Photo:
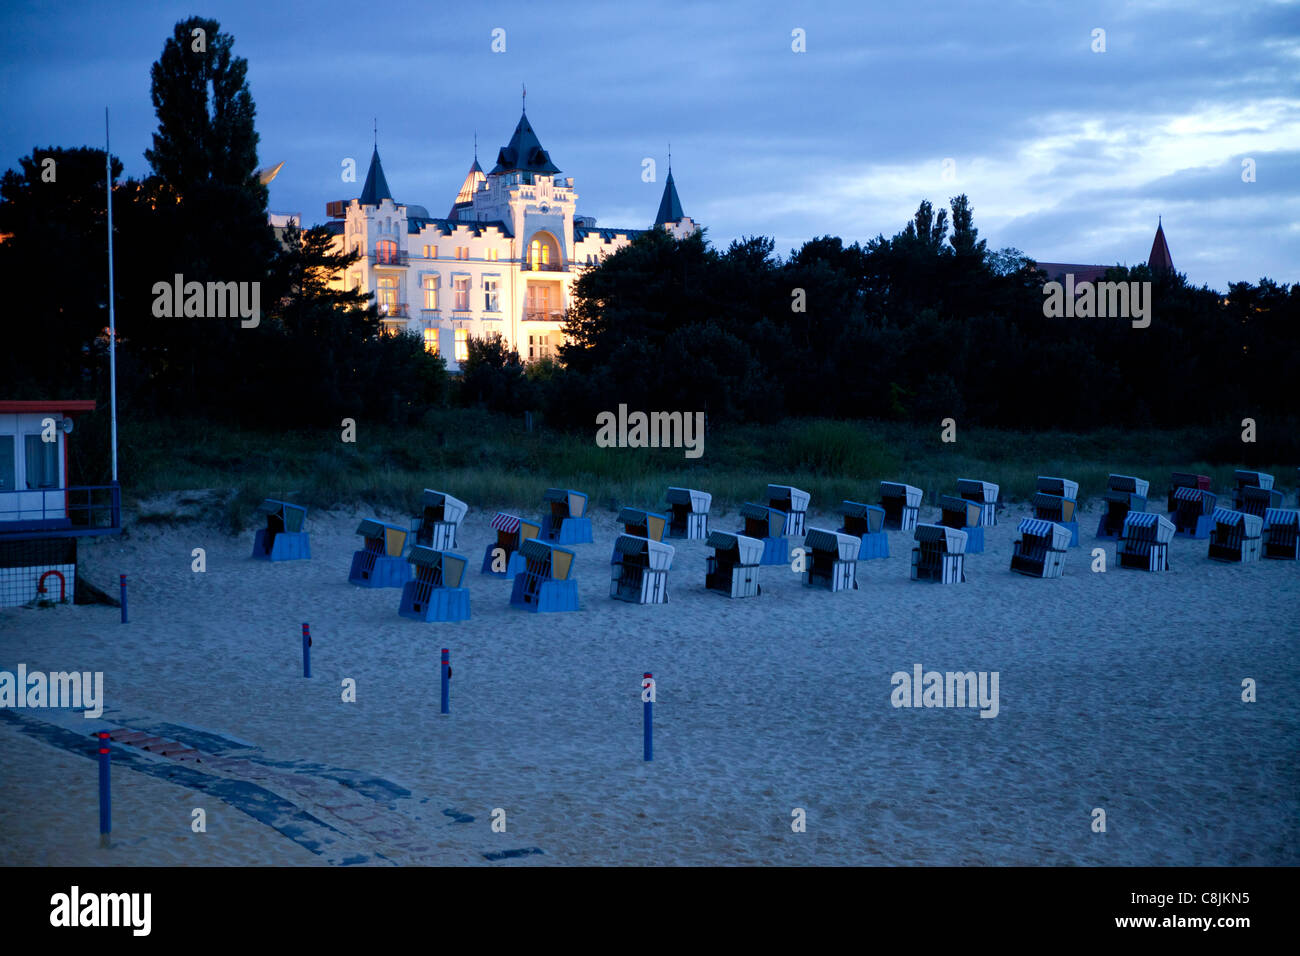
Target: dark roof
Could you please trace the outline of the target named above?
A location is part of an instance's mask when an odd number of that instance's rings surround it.
[[[685,217],[680,200],[677,193],[671,170],[669,169],[667,178],[655,222],[655,226],[661,226],[667,223],[675,223],[680,221]]]
[[[384,175],[376,147],[373,152],[366,180],[358,202],[362,205],[378,206],[383,199],[392,200],[392,195]]]
[[[344,220],[330,220],[323,225],[332,235],[344,235],[346,224]]]
[[[1173,271],[1173,265],[1171,255],[1163,232],[1162,223],[1159,223],[1150,254],[1148,263],[1152,272]]]
[[[522,114],[509,144],[499,151],[496,165],[491,172],[492,176],[512,171],[551,174],[560,172],[541,145],[525,114]]]
[[[1075,283],[1104,281],[1107,270],[1115,267],[1106,265],[1041,262],[1036,262],[1037,268],[1046,274],[1049,281],[1061,281],[1065,274],[1073,274]]]
[[[463,227],[471,232],[475,236],[481,236],[488,228],[495,228],[507,237],[512,237],[513,233],[507,224],[501,220],[485,221],[463,220],[440,218],[408,217],[408,234],[417,234],[425,227],[431,225],[439,229],[442,233],[450,235],[455,229]]]
[[[574,225],[574,241],[578,242],[592,235],[598,235],[603,242],[612,242],[619,235],[632,239],[646,231],[642,229],[629,229],[613,227],[607,227],[599,228]]]

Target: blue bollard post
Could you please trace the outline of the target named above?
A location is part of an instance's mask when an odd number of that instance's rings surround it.
[[[441,676],[441,714],[449,714],[450,710],[449,703],[450,703],[449,686],[450,676],[449,649],[443,648],[441,651],[441,662],[440,666]]]
[[[100,826],[100,847],[109,847],[111,827],[110,765],[109,732],[100,732],[96,735],[99,740],[98,758],[99,766],[99,804]]]
[[[310,650],[312,643],[309,630],[309,624],[305,621],[302,625],[303,673],[304,678],[311,678],[311,667]]]
[[[644,761],[653,761],[653,681],[651,672],[644,672],[642,687],[643,691],[644,733]],[[646,695],[646,689],[650,689],[650,694]]]
[[[121,623],[124,624],[128,623],[128,611],[126,581],[126,575],[122,574],[120,577],[120,593],[121,615]]]

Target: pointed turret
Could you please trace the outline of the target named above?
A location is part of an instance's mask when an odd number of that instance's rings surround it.
[[[533,174],[557,174],[561,170],[552,162],[548,154],[542,147],[525,113],[521,116],[510,142],[499,151],[497,162],[489,175],[498,175],[515,171]]]
[[[1158,220],[1158,226],[1149,258],[1148,265],[1153,273],[1174,271],[1171,255],[1163,231],[1162,222]]]
[[[453,220],[458,219],[461,211],[472,206],[474,193],[478,190],[481,184],[486,182],[486,178],[476,157],[455,199],[448,218]]]
[[[383,199],[393,200],[384,174],[376,146],[372,156],[367,177],[358,202],[363,206],[378,206]]]
[[[670,167],[655,221],[656,227],[679,222],[685,218]]]

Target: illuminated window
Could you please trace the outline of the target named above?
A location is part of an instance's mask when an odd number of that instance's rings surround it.
[[[466,276],[454,278],[454,309],[460,311],[467,311],[470,307],[469,301],[470,297],[470,278]]]
[[[464,329],[457,329],[455,332],[455,357],[457,362],[463,362],[468,360],[468,330]]]
[[[485,259],[488,261],[499,261],[499,250],[495,249],[490,249],[485,251]]]
[[[529,261],[530,265],[533,269],[549,264],[549,245],[540,239],[533,239],[530,244],[529,253]]]
[[[466,260],[470,259],[470,247],[466,246],[458,246],[456,249],[456,258],[459,260]]]
[[[398,251],[397,242],[390,240],[382,240],[376,243],[376,262],[382,264],[395,264],[398,260]]]
[[[485,279],[484,284],[485,302],[484,307],[485,311],[491,312],[495,312],[499,311],[498,281],[495,279]]]
[[[439,330],[435,328],[428,328],[423,331],[424,342],[425,350],[434,355],[439,355]]]
[[[378,299],[381,315],[386,315],[396,311],[396,307],[398,303],[398,281],[396,277],[390,276],[380,277],[378,284]]]
[[[439,277],[435,276],[425,276],[423,281],[424,304],[423,308],[427,310],[438,310],[438,299]]]

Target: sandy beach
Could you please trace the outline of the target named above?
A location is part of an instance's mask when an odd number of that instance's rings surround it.
[[[987,552],[967,556],[967,583],[949,586],[909,581],[911,533],[890,532],[890,558],[858,564],[859,590],[834,594],[806,588],[789,568],[763,567],[761,597],[735,601],[704,591],[704,542],[677,540],[667,606],[634,606],[608,597],[614,514],[594,513],[595,544],[576,545],[581,611],[539,616],[508,606],[510,583],[477,573],[493,512],[470,510],[456,550],[470,558],[471,621],[424,624],[398,617],[399,590],[357,588],[346,581],[361,512],[309,514],[312,560],[267,565],[249,558],[253,538],[195,526],[148,528],[82,543],[82,566],[101,588],[129,575],[130,624],[111,607],[0,608],[0,669],[104,671],[106,707],[99,721],[59,711],[0,710],[0,864],[274,864],[869,864],[1292,865],[1300,862],[1300,653],[1300,564],[1272,560],[1241,566],[1209,561],[1205,541],[1175,540],[1167,574],[1118,569],[1114,541],[1094,541],[1097,512],[1085,512],[1062,580],[1033,580],[1007,570],[1022,506],[1009,507],[986,533]],[[894,708],[890,676],[918,665],[936,670],[999,672],[999,714],[983,720],[976,709]],[[114,748],[114,847],[98,848],[95,768],[88,734],[99,727],[146,730],[190,744],[205,756],[199,764]],[[642,761],[640,676],[656,674],[655,761]],[[439,716],[438,656],[441,646],[452,649],[452,714]],[[301,677],[300,625],[309,621],[314,638],[312,680]],[[807,525],[835,529],[839,519],[814,503]],[[713,529],[736,530],[740,518],[714,510]],[[1109,571],[1090,572],[1092,547],[1105,548]],[[191,571],[191,550],[206,548],[207,572]],[[193,808],[206,809],[207,833],[191,832]],[[1244,678],[1257,681],[1258,702],[1242,702]],[[791,832],[793,809],[806,810],[807,832]],[[1106,833],[1092,832],[1093,808],[1106,810]],[[356,680],[357,701],[341,700],[344,679]],[[491,828],[496,809],[504,810],[505,833]],[[514,513],[539,513],[540,498]]]

